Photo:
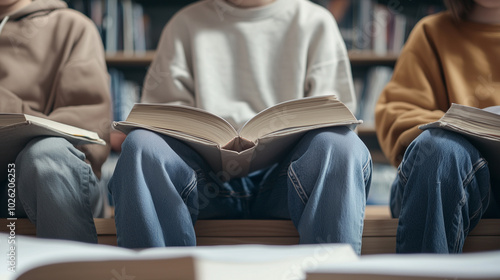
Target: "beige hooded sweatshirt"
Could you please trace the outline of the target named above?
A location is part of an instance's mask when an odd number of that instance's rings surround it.
[[[9,15],[0,32],[0,113],[23,113],[46,118],[97,132],[99,136],[109,143],[109,134],[111,118],[111,111],[108,76],[101,39],[94,24],[87,18],[78,12],[67,8],[65,2],[57,0],[36,0],[25,7]],[[78,148],[84,152],[96,175],[100,178],[100,169],[109,152],[109,146],[85,145]]]

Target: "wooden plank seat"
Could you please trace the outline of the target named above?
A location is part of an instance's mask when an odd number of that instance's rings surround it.
[[[288,220],[199,220],[195,226],[198,245],[263,244],[282,245],[297,244],[299,239],[298,234],[292,222]],[[396,232],[398,219],[391,219],[387,206],[367,206],[363,235],[362,254],[395,253]],[[500,250],[500,219],[482,219],[474,230],[467,237],[464,247],[464,252],[469,252],[493,250]],[[96,218],[95,222],[98,234],[99,244],[116,245],[116,230],[113,218]],[[17,219],[16,224],[16,234],[25,235],[36,235],[36,230],[33,224],[27,219]],[[8,232],[7,219],[1,219],[0,232]]]

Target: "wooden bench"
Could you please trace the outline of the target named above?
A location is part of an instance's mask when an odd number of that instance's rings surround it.
[[[288,220],[199,220],[195,226],[198,245],[267,244],[282,245],[297,244],[299,239],[298,234],[292,222]],[[391,219],[387,206],[367,206],[363,235],[362,254],[372,254],[395,253],[397,219]],[[483,219],[467,238],[464,247],[464,252],[500,250],[500,219]],[[98,218],[95,222],[98,234],[99,244],[116,245],[116,230],[114,220]],[[27,219],[17,219],[16,224],[16,234],[25,235],[36,235],[35,226]],[[7,219],[1,219],[0,232],[8,232]]]

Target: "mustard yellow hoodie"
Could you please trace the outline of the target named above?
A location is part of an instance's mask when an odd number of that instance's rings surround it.
[[[22,9],[11,14],[0,33],[0,113],[24,113],[42,117],[94,131],[108,142],[111,117],[110,97],[107,72],[102,44],[95,25],[87,18],[76,11],[67,8],[65,2],[57,0],[37,0]],[[109,146],[86,145],[78,148],[84,151],[96,175],[100,177],[100,169],[109,152]]]
[[[399,164],[407,147],[422,131],[418,129],[419,125],[438,120],[451,105],[455,103],[482,108],[495,105],[500,105],[500,25],[493,25],[483,24],[466,21],[456,21],[448,11],[423,18],[414,28],[396,64],[392,79],[387,85],[381,95],[376,106],[376,127],[377,135],[383,151],[394,165]]]

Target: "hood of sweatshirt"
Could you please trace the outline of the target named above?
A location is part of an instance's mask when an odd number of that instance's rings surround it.
[[[9,20],[18,20],[25,17],[30,16],[44,15],[53,11],[59,9],[67,8],[67,4],[63,1],[57,0],[35,0],[28,5],[21,9],[16,11],[9,15]]]
[[[38,15],[45,15],[57,9],[67,8],[67,4],[65,2],[58,0],[35,0],[28,5],[21,9],[16,11],[11,14],[6,16],[0,20],[0,35],[7,21],[14,21],[30,16],[36,17]]]

